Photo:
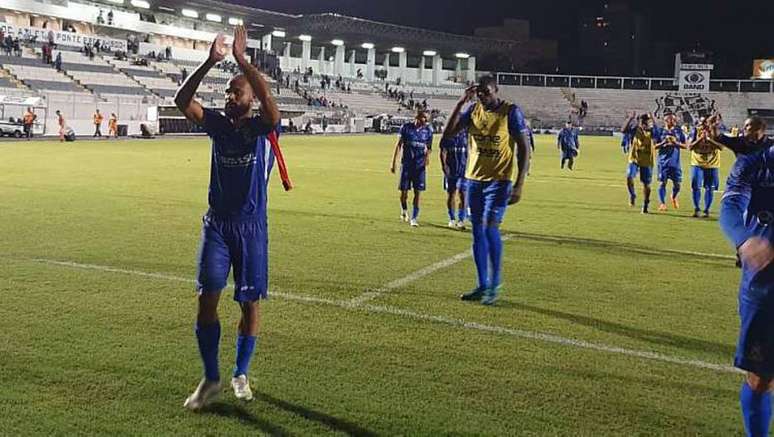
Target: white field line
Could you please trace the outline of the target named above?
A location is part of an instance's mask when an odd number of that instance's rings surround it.
[[[469,330],[489,333],[595,351],[672,364],[680,366],[697,368],[725,373],[737,374],[744,373],[734,367],[698,360],[672,356],[650,351],[643,351],[573,339],[551,334],[484,324],[422,313],[392,307],[360,304],[354,304],[349,300],[337,300],[287,293],[272,292],[272,295],[288,300],[311,304],[322,304],[372,313],[392,315],[414,320],[436,323]],[[38,258],[31,261],[46,264],[78,269],[94,270],[104,272],[122,274],[187,283],[193,283],[193,280],[172,275],[117,268],[92,264],[87,264]]]
[[[472,251],[469,250],[459,253],[453,256],[442,260],[402,277],[392,281],[377,289],[367,291],[351,300],[350,304],[354,306],[358,306],[375,299],[383,294],[402,287],[432,274],[438,271],[454,265],[462,261],[472,257]],[[513,237],[510,235],[504,235],[502,238],[505,242]]]

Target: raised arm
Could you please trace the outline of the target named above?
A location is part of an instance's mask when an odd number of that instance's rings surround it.
[[[477,85],[467,87],[463,96],[459,99],[450,116],[443,134],[444,137],[451,138],[458,134],[463,127],[460,122],[462,109],[468,101],[472,100],[476,95]]]
[[[177,92],[174,100],[177,107],[185,116],[189,120],[198,124],[202,124],[204,116],[204,111],[202,106],[198,101],[194,100],[194,96],[203,78],[214,65],[224,59],[226,54],[225,38],[222,34],[218,34],[210,47],[209,57],[190,75],[187,78]]]
[[[628,133],[630,129],[631,122],[636,118],[636,114],[633,110],[631,114],[627,114],[627,118],[621,129],[622,134],[623,133]]]
[[[280,120],[280,112],[271,94],[270,88],[268,84],[255,66],[251,65],[245,58],[245,53],[247,41],[247,35],[243,26],[240,25],[235,28],[233,48],[233,54],[236,61],[252,88],[256,96],[260,103],[262,116],[265,122],[274,127]]]

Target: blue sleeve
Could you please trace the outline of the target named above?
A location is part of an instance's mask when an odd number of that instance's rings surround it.
[[[751,176],[762,159],[761,155],[741,156],[734,165],[728,178],[725,191],[722,200],[719,220],[721,228],[727,237],[737,248],[750,237],[745,222],[745,217],[751,198],[752,189]]]
[[[522,133],[526,133],[527,129],[525,119],[523,114],[521,110],[517,105],[513,105],[510,110],[508,117],[508,123],[509,133],[513,136],[517,136]]]
[[[226,117],[219,112],[205,108],[203,120],[201,126],[204,131],[211,137],[222,135],[228,132],[231,127],[230,123]]]
[[[686,137],[682,129],[679,129],[678,132],[678,139],[680,143],[685,144],[687,141]]]
[[[460,114],[460,119],[459,123],[462,128],[467,128],[470,126],[471,122],[472,113],[475,106],[475,104],[474,104],[472,105],[471,105],[465,110]]]

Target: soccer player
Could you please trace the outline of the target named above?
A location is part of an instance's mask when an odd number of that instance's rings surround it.
[[[198,311],[195,332],[204,369],[204,376],[197,388],[185,401],[184,406],[192,410],[199,410],[213,400],[220,392],[218,356],[221,327],[217,310],[221,291],[226,287],[229,271],[233,265],[234,297],[241,310],[236,347],[236,364],[230,382],[237,399],[252,400],[247,374],[259,333],[260,300],[267,298],[268,278],[267,215],[267,180],[274,160],[267,137],[272,132],[278,132],[279,112],[268,85],[256,68],[245,59],[246,32],[243,26],[236,26],[232,53],[242,73],[228,81],[225,99],[225,114],[204,108],[193,98],[202,79],[215,64],[224,60],[227,51],[223,35],[218,34],[211,46],[208,58],[188,77],[175,96],[175,103],[187,119],[201,126],[212,139],[211,170],[207,212],[204,216],[197,270]],[[252,116],[253,100],[257,97],[260,103],[260,115]]]
[[[628,155],[630,150],[632,139],[631,135],[627,132],[623,132],[622,135],[621,146],[622,150],[625,155]],[[632,123],[628,120],[632,120],[627,117],[627,121],[627,122]]]
[[[59,110],[58,110],[54,113],[57,115],[57,119],[59,127],[59,136],[60,142],[63,142],[65,138],[65,120],[63,116]]]
[[[427,113],[421,109],[416,112],[415,122],[408,122],[401,127],[398,141],[396,145],[392,159],[391,172],[394,173],[398,154],[402,149],[401,170],[399,185],[401,209],[401,219],[409,222],[407,203],[408,191],[413,189],[414,193],[413,202],[413,210],[410,220],[411,227],[418,227],[418,218],[420,210],[420,193],[426,189],[426,168],[429,163],[429,158],[432,146],[433,132],[427,121]]]
[[[682,178],[682,171],[680,159],[680,151],[687,148],[686,144],[686,139],[681,128],[677,125],[677,121],[675,115],[671,113],[667,113],[664,118],[664,128],[653,130],[656,134],[656,143],[655,148],[658,154],[658,179],[660,184],[658,192],[660,202],[659,211],[667,211],[666,198],[667,181],[672,180],[672,189],[671,202],[674,209],[679,209],[678,195],[680,191]]]
[[[109,130],[109,132],[108,137],[112,137],[116,138],[118,137],[117,126],[117,117],[115,113],[111,113],[110,116],[108,124]]]
[[[442,137],[440,144],[440,158],[441,164],[444,174],[444,187],[447,193],[447,208],[449,219],[448,227],[453,228],[464,229],[464,223],[466,212],[464,180],[465,170],[467,162],[467,133],[464,129],[459,131],[457,135],[453,137]],[[457,211],[456,218],[454,209],[455,201],[457,199]]]
[[[102,137],[101,130],[101,124],[103,121],[103,115],[100,113],[99,109],[96,109],[94,114],[93,115],[93,122],[95,126],[95,131],[93,137]]]
[[[457,103],[450,117],[444,134],[451,137],[467,127],[468,133],[468,161],[466,167],[466,188],[473,238],[473,257],[477,269],[478,285],[475,289],[462,295],[461,299],[467,301],[480,300],[485,306],[496,303],[502,287],[501,268],[503,245],[499,227],[504,217],[507,206],[519,202],[528,170],[530,152],[528,134],[523,113],[517,105],[502,100],[497,96],[498,89],[496,79],[490,75],[480,78],[479,83],[466,89],[465,93]],[[479,98],[477,102],[463,112],[463,106],[475,97]],[[488,270],[491,261],[491,278]]]
[[[573,171],[574,159],[578,156],[580,145],[577,129],[573,128],[572,122],[568,121],[563,129],[559,133],[557,139],[557,146],[562,153],[561,160],[561,167],[563,170],[566,162],[568,163],[568,169]]]
[[[771,146],[773,142],[766,134],[766,123],[764,119],[758,116],[750,116],[745,122],[743,128],[743,135],[730,135],[732,136],[721,135],[717,136],[714,140],[733,151],[736,156],[756,153]]]
[[[774,383],[774,272],[774,146],[757,153],[739,156],[730,173],[721,203],[720,220],[721,228],[737,250],[742,261],[742,271],[739,292],[740,331],[734,361],[735,366],[747,372],[746,380],[741,386],[740,401],[744,425],[748,436],[768,436],[772,410],[770,393]]]
[[[692,132],[688,147],[691,152],[692,180],[691,182],[694,211],[693,217],[700,217],[701,210],[700,206],[702,188],[704,188],[704,203],[703,218],[709,217],[715,191],[719,188],[720,151],[722,147],[718,142],[714,141],[716,125],[716,119],[712,117],[706,118],[702,117],[698,125]]]
[[[652,176],[654,161],[654,128],[651,115],[647,114],[640,115],[638,124],[633,123],[636,117],[636,113],[632,112],[622,128],[622,134],[628,134],[632,138],[631,147],[629,153],[629,162],[627,172],[627,186],[629,194],[629,206],[634,207],[636,199],[636,194],[634,186],[634,179],[638,173],[643,186],[643,202],[642,213],[647,215],[650,200]]]

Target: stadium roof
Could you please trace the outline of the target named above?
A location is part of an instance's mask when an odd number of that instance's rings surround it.
[[[169,13],[166,9],[172,9],[178,12],[183,9],[193,9],[203,14],[209,12],[242,18],[249,32],[254,35],[264,34],[275,29],[286,30],[288,40],[297,40],[297,36],[303,34],[313,36],[312,44],[327,45],[334,39],[341,39],[348,47],[359,48],[364,42],[373,43],[378,51],[388,51],[395,46],[403,47],[411,55],[417,55],[426,50],[433,50],[448,58],[462,52],[475,56],[496,53],[509,53],[519,42],[453,34],[375,21],[329,13],[304,15],[296,15],[277,12],[218,1],[192,0],[153,0],[151,9]]]

